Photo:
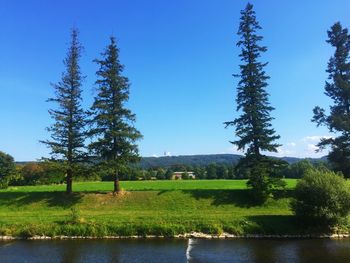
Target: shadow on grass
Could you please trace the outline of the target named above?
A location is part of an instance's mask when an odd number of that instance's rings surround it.
[[[291,215],[259,215],[255,216],[248,216],[246,217],[250,224],[246,225],[245,233],[256,234],[280,235],[286,235],[290,234],[294,235],[303,234],[304,228],[300,223],[295,216]]]
[[[80,201],[83,196],[83,193],[73,193],[69,195],[64,192],[0,192],[0,205],[3,206],[17,206],[17,207],[29,205],[40,202],[45,202],[48,206],[52,207],[56,207],[69,208],[73,206]]]
[[[247,216],[246,219],[250,222],[245,228],[245,233],[255,234],[278,235],[301,235],[305,236],[310,235],[316,235],[331,234],[332,232],[330,228],[326,226],[317,225],[309,225],[299,218],[293,215],[258,215],[254,216]]]
[[[234,189],[236,190],[182,190],[184,193],[189,194],[197,200],[202,199],[212,199],[212,205],[218,206],[221,205],[233,204],[238,207],[247,208],[255,206],[259,206],[252,198],[250,190],[246,189],[242,190]],[[274,199],[276,200],[284,198],[290,198],[293,194],[293,190],[276,190],[274,193]]]

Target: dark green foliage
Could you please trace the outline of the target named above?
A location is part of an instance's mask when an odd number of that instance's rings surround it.
[[[328,127],[329,131],[335,133],[337,137],[329,138],[323,138],[318,145],[321,150],[330,146],[331,150],[328,156],[329,161],[332,163],[333,167],[336,171],[341,171],[346,177],[350,177],[350,36],[347,29],[342,27],[339,22],[334,24],[328,32],[328,43],[335,48],[335,52],[328,62],[327,72],[329,75],[325,85],[325,94],[333,100],[333,103],[330,107],[329,115],[326,114],[325,110],[317,106],[313,109],[314,115],[312,121],[317,123],[317,126],[323,125]]]
[[[169,180],[172,179],[173,171],[171,169],[167,169],[164,176],[165,178],[165,179]]]
[[[21,176],[21,180],[11,183],[14,185],[40,185],[58,183],[62,183],[64,180],[65,170],[65,166],[58,162],[44,161],[45,162],[33,163],[29,163],[23,166],[20,171]]]
[[[217,166],[214,162],[214,164],[209,164],[206,168],[206,179],[216,179],[217,177]]]
[[[282,171],[286,168],[288,164],[284,161],[274,158],[263,156],[261,155],[258,157],[252,155],[248,155],[244,158],[242,158],[236,167],[236,173],[240,175],[240,177],[247,178],[249,179],[247,184],[252,190],[252,194],[253,198],[256,203],[264,203],[268,198],[272,196],[274,190],[280,188],[284,189],[286,185],[284,181],[281,179]]]
[[[345,179],[340,175],[330,171],[325,171],[314,169],[309,169],[306,174],[297,184],[295,192],[295,200],[292,205],[292,208],[295,214],[305,222],[311,225],[315,224],[319,224],[331,226],[338,224],[350,213],[350,189]]]
[[[236,179],[235,168],[234,166],[228,166],[228,179]]]
[[[94,136],[95,140],[89,146],[93,153],[99,156],[107,165],[113,169],[114,179],[114,191],[119,192],[119,170],[124,169],[129,163],[138,161],[138,150],[136,141],[142,137],[139,131],[134,127],[135,115],[130,110],[126,108],[125,104],[129,99],[129,82],[127,78],[122,75],[124,67],[119,60],[119,49],[117,48],[115,38],[111,37],[111,42],[102,54],[102,60],[95,59],[95,62],[99,65],[99,69],[96,73],[98,77],[96,83],[98,93],[91,108],[92,114],[92,121],[93,127],[90,132],[90,135]]]
[[[65,179],[66,168],[65,164],[55,161],[44,160],[46,161],[38,162],[26,163],[25,165],[21,165],[17,167],[17,172],[18,176],[11,178],[9,184],[14,186],[27,185],[40,185],[59,184],[63,183]],[[75,173],[75,181],[100,181],[99,173],[100,171],[95,167],[91,165],[85,164],[77,164],[74,171]]]
[[[160,167],[166,169],[171,168],[174,170],[183,170],[184,166],[186,169],[191,166],[194,170],[197,167],[205,167],[211,163],[215,163],[218,165],[224,165],[228,167],[231,167],[237,164],[242,155],[232,154],[212,154],[210,155],[187,155],[175,156],[167,157],[169,156],[157,157],[142,157],[140,161],[141,162],[136,165],[142,169],[156,168]],[[302,160],[302,158],[288,157],[280,158],[286,161],[291,164]],[[307,158],[312,163],[320,162],[324,158]],[[174,168],[178,166],[180,168]]]
[[[188,172],[184,172],[181,177],[182,177],[183,180],[186,180],[190,179],[189,173]]]
[[[274,180],[270,179],[270,168],[265,165],[266,158],[261,155],[261,151],[277,152],[277,148],[279,144],[274,142],[281,137],[276,134],[271,123],[272,119],[270,112],[275,109],[269,104],[269,95],[266,90],[268,77],[264,69],[267,64],[259,61],[261,54],[267,51],[267,47],[260,45],[263,37],[257,34],[261,27],[256,19],[255,12],[252,5],[248,3],[245,9],[241,11],[241,18],[238,33],[241,39],[237,42],[237,46],[241,48],[240,58],[242,63],[240,66],[240,74],[234,75],[240,79],[238,83],[236,100],[237,106],[237,112],[242,111],[241,115],[233,121],[225,122],[226,126],[235,126],[235,134],[239,138],[231,143],[237,146],[238,150],[246,150],[246,156],[242,162],[250,171],[248,184],[252,189],[253,196],[256,201],[263,202],[267,199],[274,186]]]
[[[165,179],[165,175],[166,171],[164,169],[160,168],[158,170],[157,168],[156,178],[159,180],[163,180]]]
[[[206,169],[203,167],[195,167],[193,170],[194,173],[196,177],[196,179],[206,179]]]
[[[84,151],[84,142],[87,134],[83,131],[86,124],[86,115],[81,106],[82,97],[81,96],[82,91],[81,87],[83,78],[80,70],[79,61],[81,55],[82,47],[78,40],[78,33],[77,29],[73,29],[71,35],[71,43],[66,57],[64,61],[65,71],[63,72],[61,81],[53,85],[55,90],[55,97],[48,100],[57,104],[57,108],[49,110],[49,113],[54,120],[54,124],[47,129],[51,134],[51,140],[42,141],[51,148],[51,154],[53,157],[63,161],[66,165],[66,171],[67,191],[68,193],[72,192],[72,183],[73,171],[76,164],[83,161],[86,155]]]
[[[302,178],[306,173],[309,169],[313,169],[314,167],[314,165],[308,160],[307,159],[291,164],[284,169],[282,173],[284,177],[289,178]]]
[[[15,169],[15,165],[14,160],[12,156],[1,151],[0,152],[0,188],[7,188],[8,184],[9,181],[16,171]]]
[[[130,181],[137,180],[143,177],[143,170],[136,168],[128,166],[120,166],[119,168],[118,175],[120,180],[126,180]],[[103,181],[114,181],[115,177],[114,171],[115,172],[114,168],[109,166],[107,162],[104,162],[94,166],[94,174],[98,175],[99,178]]]
[[[178,164],[171,165],[170,169],[171,168],[174,171],[184,171],[191,170],[191,167],[188,165],[182,164],[180,163],[176,163]]]
[[[190,166],[195,167],[204,167],[212,163],[228,165],[233,165],[237,163],[241,157],[241,155],[233,154],[211,154],[209,155],[188,155],[172,156],[150,157],[142,157],[140,161],[139,166],[144,169],[152,168],[157,167],[167,168],[171,168],[175,171],[176,170],[183,170],[183,166],[188,167]]]
[[[218,165],[217,168],[217,178],[220,179],[228,179],[228,168],[226,166],[222,165]]]
[[[252,5],[248,3],[245,9],[241,13],[241,19],[238,34],[241,38],[236,45],[241,48],[241,52],[240,57],[243,64],[240,65],[240,74],[235,76],[241,78],[238,84],[236,101],[237,105],[237,111],[242,111],[241,115],[233,121],[225,122],[226,126],[235,126],[235,133],[239,140],[231,142],[238,147],[238,151],[247,149],[247,154],[253,154],[258,157],[261,151],[265,151],[276,152],[279,144],[273,142],[281,137],[279,135],[275,135],[275,131],[272,127],[271,122],[274,119],[270,116],[270,112],[274,109],[270,104],[268,99],[269,95],[266,90],[268,77],[263,69],[267,64],[259,61],[260,55],[268,49],[258,43],[264,38],[258,35],[257,31],[261,29],[260,25],[256,20],[255,12]]]
[[[198,168],[194,169],[194,172],[196,176],[196,179],[233,179],[234,177],[234,171],[233,166],[229,166],[221,164],[219,165],[215,163],[212,163],[205,167],[205,171],[203,168]]]

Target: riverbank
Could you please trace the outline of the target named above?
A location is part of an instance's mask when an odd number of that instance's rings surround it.
[[[249,192],[246,188],[244,180],[210,180],[206,181],[180,181],[136,182],[122,182],[122,187],[127,190],[122,194],[115,196],[108,192],[91,190],[107,186],[106,182],[87,183],[86,191],[76,192],[70,196],[61,191],[56,191],[59,186],[17,187],[0,191],[0,235],[24,238],[43,236],[52,238],[57,237],[92,237],[97,238],[112,237],[191,237],[192,233],[202,233],[203,238],[214,238],[214,236],[239,237],[259,236],[264,237],[290,236],[292,237],[315,236],[329,233],[321,229],[307,229],[294,217],[290,208],[295,180],[287,181],[290,189],[275,192],[275,196],[263,205],[257,205],[251,202]],[[344,226],[335,232],[348,234],[348,228]],[[84,184],[76,184],[80,189],[84,190]]]
[[[318,239],[322,238],[327,239],[339,239],[350,238],[350,234],[325,234],[311,235],[313,234],[305,235],[260,235],[256,234],[240,235],[236,235],[227,233],[223,233],[219,235],[213,235],[202,233],[187,233],[185,234],[176,235],[170,238],[176,239]],[[0,236],[0,241],[23,240],[86,240],[84,239],[90,240],[107,239],[105,240],[114,239],[160,239],[169,238],[168,236],[163,236],[148,235],[144,236],[104,236],[100,237],[92,236],[56,236],[52,237],[48,236],[17,237],[11,236]]]

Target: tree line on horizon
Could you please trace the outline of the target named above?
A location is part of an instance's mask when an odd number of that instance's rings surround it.
[[[152,180],[173,180],[178,178],[174,177],[175,172],[183,172],[181,179],[188,180],[192,179],[201,180],[209,180],[224,179],[228,180],[243,179],[248,179],[249,174],[244,171],[237,169],[236,164],[220,163],[210,162],[212,163],[192,165],[180,163],[170,165],[160,166],[155,165],[147,168],[136,165],[130,165],[119,171],[119,179],[127,181]],[[35,162],[15,163],[12,157],[4,153],[0,152],[0,174],[11,172],[11,175],[7,182],[1,188],[8,186],[48,185],[53,184],[61,184],[65,182],[65,167],[58,162],[47,160]],[[274,176],[282,178],[286,178],[299,179],[304,177],[308,170],[313,169],[320,169],[327,170],[331,169],[328,163],[321,160],[313,160],[303,159],[296,162],[277,167],[273,171]],[[88,163],[86,163],[75,166],[74,182],[101,181],[114,181],[114,175],[108,168]],[[190,173],[194,174],[195,178],[189,177]]]

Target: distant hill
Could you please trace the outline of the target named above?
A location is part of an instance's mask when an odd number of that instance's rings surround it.
[[[140,168],[162,167],[164,168],[179,164],[183,165],[198,166],[205,166],[211,163],[224,164],[236,164],[242,156],[234,154],[213,154],[209,155],[185,155],[175,156],[153,157],[142,157],[140,164]]]
[[[146,169],[154,167],[159,167],[166,168],[170,167],[174,165],[199,166],[204,166],[208,165],[212,163],[229,165],[233,165],[237,163],[242,156],[237,154],[210,154],[206,155],[184,155],[174,156],[152,157],[142,157],[140,162],[137,166],[142,167],[140,168]],[[291,164],[299,161],[305,159],[305,158],[287,157],[283,157],[279,158]],[[321,158],[306,158],[312,162],[322,161],[326,161],[326,156]],[[17,162],[15,163],[23,165],[30,162]]]
[[[243,155],[231,154],[211,154],[209,155],[185,155],[175,156],[153,157],[142,157],[139,166],[145,169],[155,167],[161,167],[166,168],[176,164],[195,166],[205,166],[211,163],[231,165],[237,163],[242,156]],[[305,158],[287,157],[283,157],[279,158],[291,164],[299,161],[305,159]],[[312,162],[316,162],[318,161],[325,160],[325,156],[321,158],[306,158],[309,160]]]

